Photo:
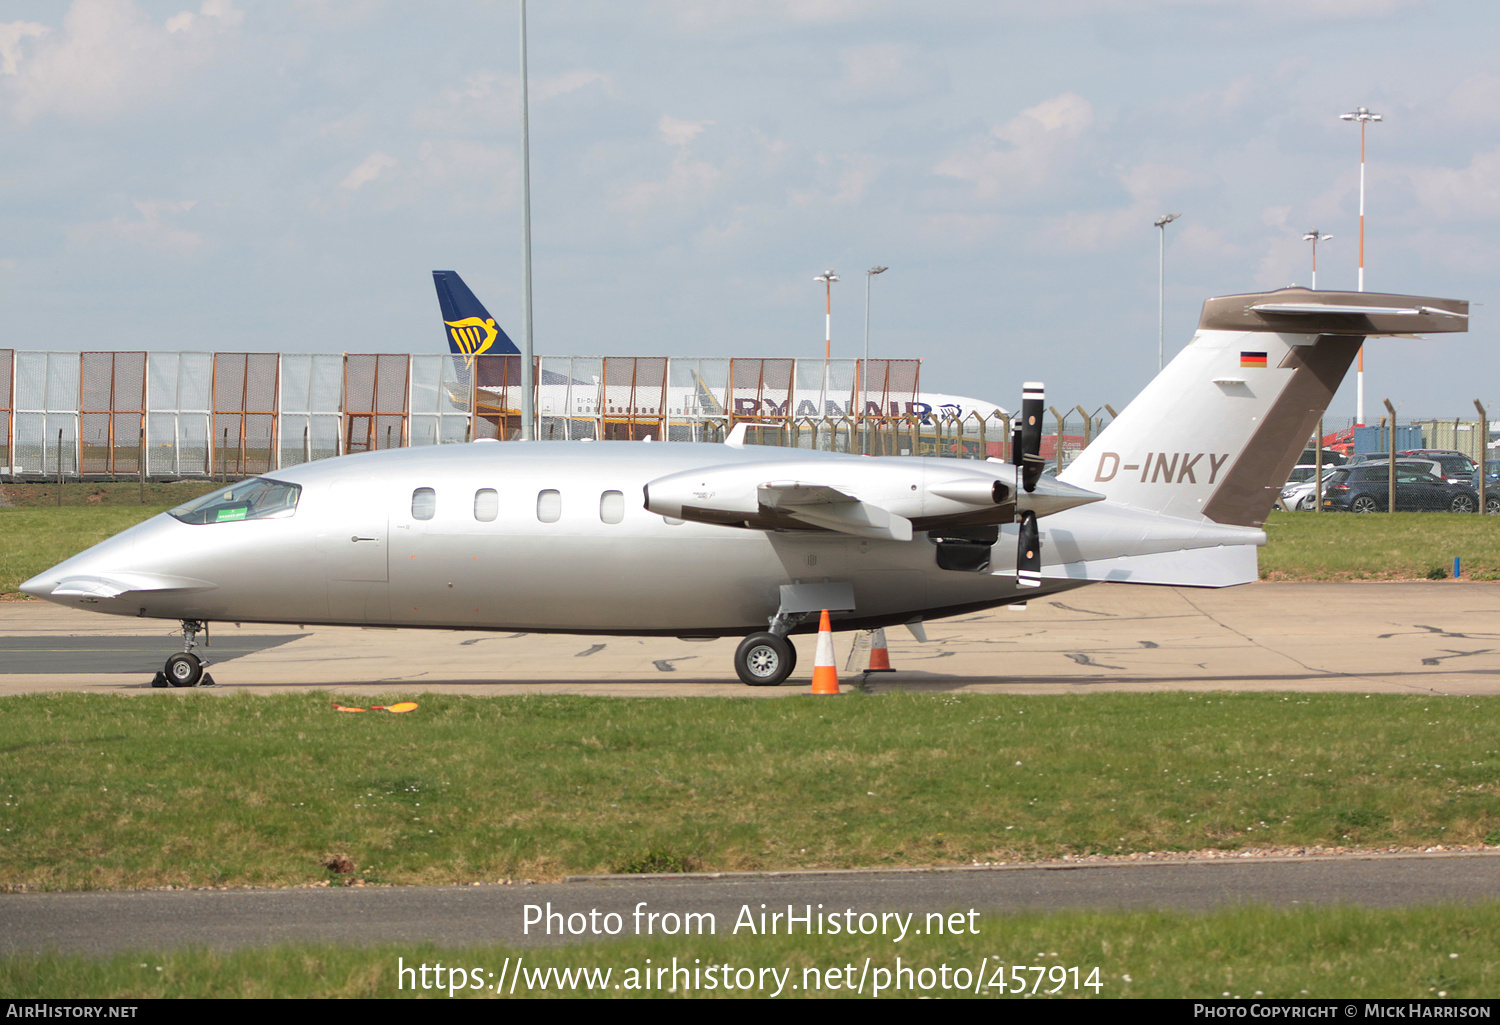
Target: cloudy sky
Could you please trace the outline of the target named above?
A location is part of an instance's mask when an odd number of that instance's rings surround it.
[[[923,357],[923,386],[1014,404],[1023,380],[1045,380],[1054,404],[1122,407],[1156,370],[1158,215],[1182,212],[1166,234],[1168,355],[1189,339],[1205,296],[1310,283],[1309,227],[1335,236],[1319,248],[1321,286],[1355,287],[1360,131],[1337,116],[1362,104],[1386,117],[1369,131],[1366,287],[1479,302],[1470,336],[1372,342],[1367,369],[1367,416],[1388,395],[1406,417],[1469,415],[1478,396],[1500,417],[1496,274],[1500,264],[1500,76],[1493,69],[1500,7],[1482,0],[942,0],[534,0],[529,4],[536,348],[545,354],[822,355],[823,294],[813,275],[834,267],[834,354],[860,354],[866,267],[890,265],[873,286],[872,354]],[[515,0],[447,0],[434,4],[340,0],[0,0],[0,345],[21,348],[208,348],[260,351],[429,351],[442,345],[429,271],[456,268],[514,335],[520,322],[518,25]],[[1353,415],[1352,382],[1331,413]]]

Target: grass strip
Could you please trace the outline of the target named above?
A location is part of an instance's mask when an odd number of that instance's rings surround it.
[[[1478,580],[1500,580],[1500,517],[1438,513],[1405,513],[1360,515],[1344,513],[1274,512],[1265,526],[1269,541],[1259,554],[1260,575],[1263,580],[1313,581],[1421,579],[1444,579],[1451,575],[1454,557],[1460,558],[1463,577]]]
[[[13,1000],[58,997],[166,998],[428,997],[493,997],[771,996],[780,980],[782,997],[846,997],[864,975],[864,996],[884,982],[883,996],[1040,996],[1059,986],[1056,996],[1181,998],[1484,998],[1500,992],[1500,967],[1492,941],[1500,931],[1500,904],[1411,909],[1330,908],[1285,910],[1245,907],[1198,915],[1174,912],[1079,912],[981,917],[977,936],[913,936],[898,944],[879,936],[749,936],[639,937],[561,948],[288,945],[226,953],[201,950],[125,954],[97,960],[73,955],[11,956],[0,960],[0,990]],[[1048,971],[1010,972],[1011,966],[1040,966]],[[671,990],[673,961],[684,973]],[[418,970],[398,978],[398,966]]]
[[[1326,694],[1097,694],[1082,696],[852,694],[837,702],[543,696],[488,698],[430,694],[408,715],[337,713],[328,694],[164,693],[137,697],[48,693],[0,699],[0,889],[65,890],[212,885],[453,884],[617,871],[736,870],[1010,862],[1096,854],[1280,846],[1425,846],[1500,843],[1500,702],[1493,698]]]

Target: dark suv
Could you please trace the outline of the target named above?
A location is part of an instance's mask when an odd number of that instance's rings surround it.
[[[1396,511],[1446,511],[1460,513],[1475,513],[1479,507],[1478,493],[1466,485],[1448,483],[1439,476],[1397,463],[1396,468]],[[1333,473],[1325,484],[1323,506],[1326,510],[1365,513],[1387,510],[1390,464],[1374,464],[1340,468]],[[1500,511],[1500,496],[1487,496],[1488,512]]]

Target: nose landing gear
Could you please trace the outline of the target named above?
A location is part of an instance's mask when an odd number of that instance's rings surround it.
[[[213,677],[204,671],[210,663],[201,659],[192,652],[197,645],[196,634],[201,630],[208,637],[207,622],[192,620],[182,620],[183,651],[169,657],[165,662],[164,669],[156,674],[152,683],[153,688],[177,687],[214,686]]]

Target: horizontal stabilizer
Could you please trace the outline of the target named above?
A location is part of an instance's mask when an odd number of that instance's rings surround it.
[[[1299,334],[1367,337],[1467,331],[1469,302],[1461,300],[1383,293],[1328,291],[1291,287],[1272,292],[1224,296],[1206,301],[1199,326],[1200,330],[1254,331]]]

